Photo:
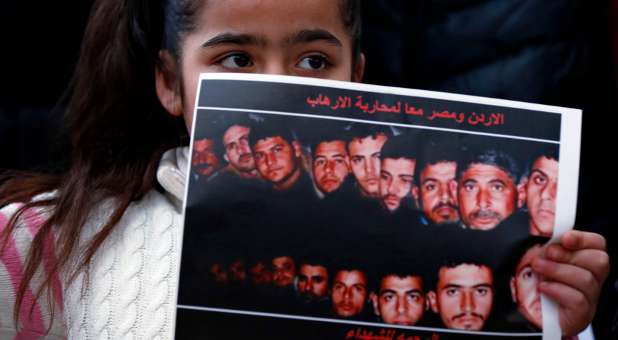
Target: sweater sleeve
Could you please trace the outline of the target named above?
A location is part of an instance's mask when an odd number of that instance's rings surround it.
[[[5,245],[0,245],[0,339],[65,339],[65,334],[62,315],[63,306],[62,289],[58,276],[52,276],[50,295],[43,291],[39,299],[35,298],[39,287],[50,271],[56,261],[53,235],[45,240],[43,249],[44,259],[24,294],[23,303],[18,312],[19,318],[19,324],[17,328],[13,318],[17,291],[23,278],[26,261],[29,249],[34,236],[45,220],[44,214],[34,209],[28,209],[19,219],[16,227]],[[13,204],[0,209],[0,233],[5,230],[12,216],[23,205],[19,204]]]

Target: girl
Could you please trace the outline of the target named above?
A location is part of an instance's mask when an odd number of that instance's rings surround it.
[[[359,49],[359,0],[266,1],[240,0],[98,0],[94,5],[71,86],[66,118],[72,144],[70,170],[61,176],[22,174],[10,177],[0,189],[1,268],[0,336],[65,338],[118,338],[171,339],[179,265],[181,222],[180,203],[186,162],[187,128],[190,124],[199,72],[247,72],[294,75],[354,81],[361,81],[365,60]],[[599,291],[608,269],[603,238],[597,235],[572,232],[563,237],[562,246],[548,247],[547,259],[537,259],[535,269],[548,280],[541,289],[561,304],[561,323],[566,334],[574,334],[588,323],[593,315]]]

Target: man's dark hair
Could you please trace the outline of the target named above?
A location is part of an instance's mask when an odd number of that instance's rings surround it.
[[[303,254],[298,257],[297,266],[298,264],[298,270],[300,273],[300,270],[303,265],[316,266],[320,266],[326,268],[329,278],[329,282],[332,275],[335,275],[332,271],[332,265],[330,264],[331,260],[326,255],[312,254],[311,255]]]
[[[372,273],[359,266],[340,266],[330,272],[329,273],[329,286],[333,288],[335,278],[339,272],[346,271],[350,272],[353,271],[357,271],[362,272],[366,279],[366,287],[367,297],[369,297],[369,293],[375,289],[373,285],[374,281],[372,278]]]
[[[549,241],[549,237],[539,236],[530,236],[518,244],[512,254],[509,258],[510,260],[506,262],[505,268],[507,269],[510,276],[515,276],[516,274],[517,267],[525,254],[532,248],[536,246],[543,246]]]
[[[544,144],[544,145],[537,147],[533,153],[532,152],[534,160],[533,161],[537,159],[542,156],[547,158],[550,159],[559,160],[559,147],[558,145],[548,144]]]
[[[275,123],[270,121],[266,121],[263,123],[255,125],[251,132],[249,137],[252,148],[258,141],[278,136],[282,138],[287,141],[291,145],[292,141],[297,140],[293,133],[286,127],[279,124],[273,124]]]
[[[372,285],[375,289],[375,293],[379,295],[379,290],[383,279],[390,276],[394,276],[400,278],[413,277],[417,277],[421,278],[422,285],[421,287],[424,292],[428,291],[431,287],[427,285],[427,281],[424,276],[427,270],[426,265],[419,260],[410,258],[405,260],[401,259],[398,260],[393,258],[389,258],[388,262],[382,265],[374,277],[376,280]]]
[[[251,121],[248,117],[244,116],[238,116],[234,117],[228,117],[222,127],[220,136],[221,140],[223,139],[223,135],[233,126],[241,126],[251,128],[251,126],[257,123],[255,121]]]
[[[429,280],[431,281],[426,284],[433,289],[437,289],[439,279],[440,271],[445,268],[446,269],[453,269],[461,265],[471,265],[479,267],[486,267],[490,269],[492,273],[492,276],[496,274],[493,267],[491,265],[477,261],[463,260],[459,260],[445,261],[440,263],[436,268],[435,275]]]
[[[340,141],[344,143],[347,153],[348,136],[348,132],[338,124],[329,124],[325,126],[323,121],[321,126],[317,126],[313,129],[313,133],[302,136],[304,143],[308,143],[311,149],[311,154],[315,157],[315,152],[319,144],[327,142],[331,142]]]
[[[367,280],[367,293],[371,291],[373,280],[371,275],[374,273],[373,267],[368,262],[366,258],[365,259],[366,254],[358,248],[354,248],[348,245],[340,249],[340,253],[337,258],[333,260],[331,268],[332,270],[329,274],[329,285],[332,287],[337,274],[342,271],[359,271],[363,273]]]
[[[392,132],[389,127],[380,125],[363,123],[351,123],[344,128],[344,131],[346,131],[349,138],[347,144],[349,153],[349,143],[356,139],[363,139],[368,137],[377,138],[377,136],[382,135],[386,136],[388,138],[392,138]]]
[[[438,237],[434,234],[432,240],[433,249],[440,249],[440,252],[429,253],[430,266],[434,275],[429,275],[428,282],[428,286],[435,288],[438,282],[440,270],[443,268],[454,268],[460,265],[465,264],[488,267],[492,272],[495,278],[497,268],[501,268],[503,259],[510,255],[510,244],[518,239],[519,236],[513,234],[512,230],[507,230],[503,231],[499,230],[484,231],[478,230],[467,230],[459,228],[457,223],[443,226],[445,231],[439,233],[440,237]],[[509,235],[512,239],[508,239]]]
[[[416,173],[419,175],[414,177],[417,181],[417,185],[420,185],[420,174],[427,166],[437,164],[443,162],[456,162],[460,151],[458,147],[446,139],[432,139],[422,138],[422,147],[418,155],[416,166]]]
[[[494,166],[504,171],[512,179],[514,183],[518,183],[520,173],[520,169],[515,159],[510,155],[501,150],[493,149],[486,149],[486,150],[461,158],[457,163],[457,170],[458,178],[461,178],[464,172],[473,164],[481,164]]]
[[[536,147],[531,156],[527,161],[523,172],[521,175],[522,179],[529,176],[533,165],[539,158],[544,157],[552,160],[559,161],[559,156],[558,145],[553,145],[543,144],[543,145]]]
[[[414,139],[410,139],[410,136],[404,135],[399,135],[401,136],[392,137],[388,139],[382,149],[381,154],[381,159],[383,160],[387,158],[395,159],[404,158],[414,160],[418,159],[418,156]]]

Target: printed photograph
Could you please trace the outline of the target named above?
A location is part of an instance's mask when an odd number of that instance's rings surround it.
[[[363,321],[409,326],[418,325],[472,331],[538,331],[542,329],[540,296],[536,289],[537,279],[530,267],[531,255],[551,236],[554,223],[559,159],[556,145],[380,125],[230,112],[202,114],[205,134],[193,144],[191,197],[199,202],[187,214],[185,244],[191,254],[191,279],[182,282],[196,289],[182,290],[180,302],[189,301],[200,306]],[[518,253],[519,257],[509,266],[503,266],[504,259]]]

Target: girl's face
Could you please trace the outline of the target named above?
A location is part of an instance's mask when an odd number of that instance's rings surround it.
[[[168,69],[180,71],[180,76],[165,76],[157,69],[157,92],[162,103],[172,115],[184,114],[186,126],[190,129],[199,76],[200,72],[238,72],[289,75],[352,81],[361,81],[364,65],[364,58],[353,68],[352,38],[343,23],[338,0],[314,0],[292,1],[270,0],[208,0],[198,13],[195,30],[187,34],[180,44],[180,64]],[[163,51],[162,56],[167,63],[172,63],[173,59]]]

